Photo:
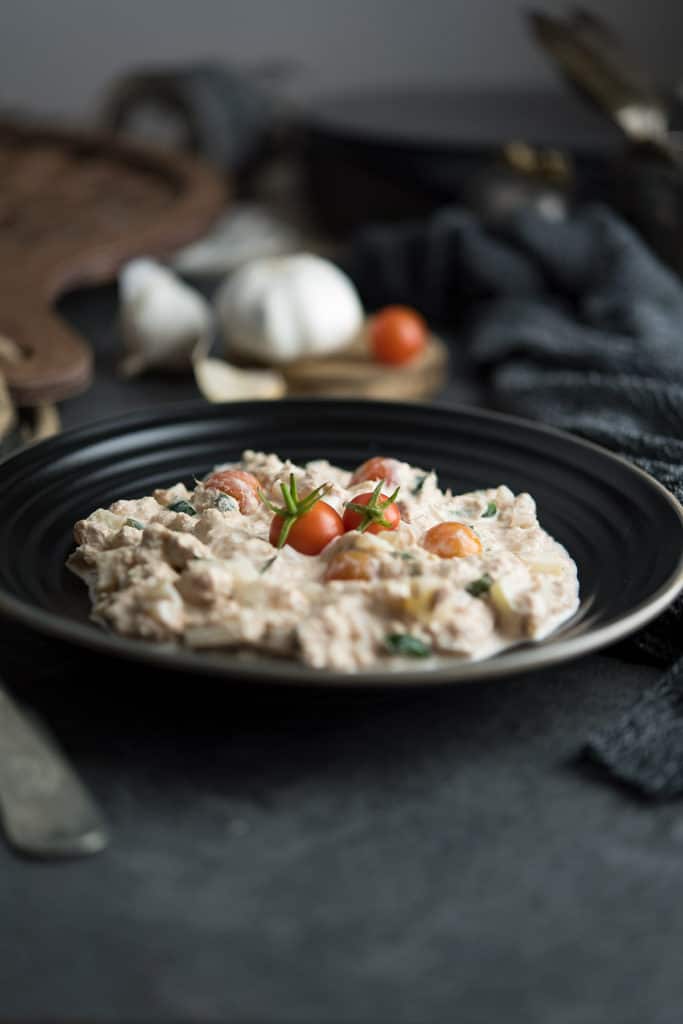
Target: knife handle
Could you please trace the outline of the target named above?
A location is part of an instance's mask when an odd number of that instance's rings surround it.
[[[102,816],[93,799],[42,724],[26,711],[20,708],[0,685],[0,815],[8,841],[17,852],[37,858],[60,858],[96,854],[108,844],[108,834]]]

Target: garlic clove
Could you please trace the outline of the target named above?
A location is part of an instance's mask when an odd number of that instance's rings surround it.
[[[246,370],[235,367],[222,360],[214,358],[202,358],[196,360],[194,364],[195,378],[199,389],[209,401],[218,403],[254,399],[279,399],[285,394],[286,384],[282,375],[276,371],[266,370]]]
[[[200,293],[179,279],[172,271],[151,259],[141,258],[130,261],[119,273],[120,323],[124,342],[124,356],[120,369],[128,377],[152,368],[179,370],[189,369],[196,350],[208,351],[212,329],[212,312],[209,304]]]

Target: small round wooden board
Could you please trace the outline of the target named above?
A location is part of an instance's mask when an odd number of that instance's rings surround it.
[[[283,369],[289,394],[328,397],[349,397],[391,400],[416,400],[430,398],[445,387],[448,379],[448,348],[436,335],[430,335],[426,348],[418,358],[404,366],[392,366],[372,360],[364,330],[348,348],[324,358],[308,358],[289,365]]]
[[[106,282],[115,275],[120,265],[137,254],[164,254],[194,239],[206,229],[226,201],[225,183],[218,173],[194,158],[163,154],[111,137],[0,120],[0,369],[18,406],[58,401],[87,387],[92,377],[92,355],[88,343],[53,311],[53,303],[63,292],[80,285]]]

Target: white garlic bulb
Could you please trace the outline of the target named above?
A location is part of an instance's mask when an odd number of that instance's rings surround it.
[[[274,258],[256,259],[241,266],[219,290],[214,302],[229,352],[264,364],[284,364],[309,356],[322,356],[347,346],[362,327],[363,311],[357,291],[348,276],[328,260],[308,253],[301,253]]]
[[[200,293],[182,281],[169,269],[150,259],[140,258],[131,261],[124,266],[119,275],[120,322],[126,351],[120,368],[129,377],[150,368],[185,370],[191,366],[193,357],[209,348],[211,338],[212,316],[209,304]]]

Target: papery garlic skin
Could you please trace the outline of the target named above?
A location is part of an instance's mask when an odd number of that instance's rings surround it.
[[[286,383],[282,374],[274,370],[260,369],[244,369],[232,366],[224,361],[214,358],[197,359],[194,364],[194,373],[198,388],[206,399],[215,403],[250,400],[271,400],[284,397],[286,390]]]
[[[200,293],[177,277],[172,271],[151,259],[140,258],[128,262],[119,273],[120,324],[124,341],[125,353],[121,368],[124,374],[131,376],[151,368],[162,368],[168,370],[188,370],[198,350],[208,351],[211,336],[212,316],[210,305]]]
[[[360,299],[354,285],[345,273],[328,260],[308,253],[301,253],[282,257],[253,260],[239,268],[219,290],[214,304],[229,352],[258,362],[279,365],[310,356],[323,356],[347,346],[362,327],[364,316]]]

